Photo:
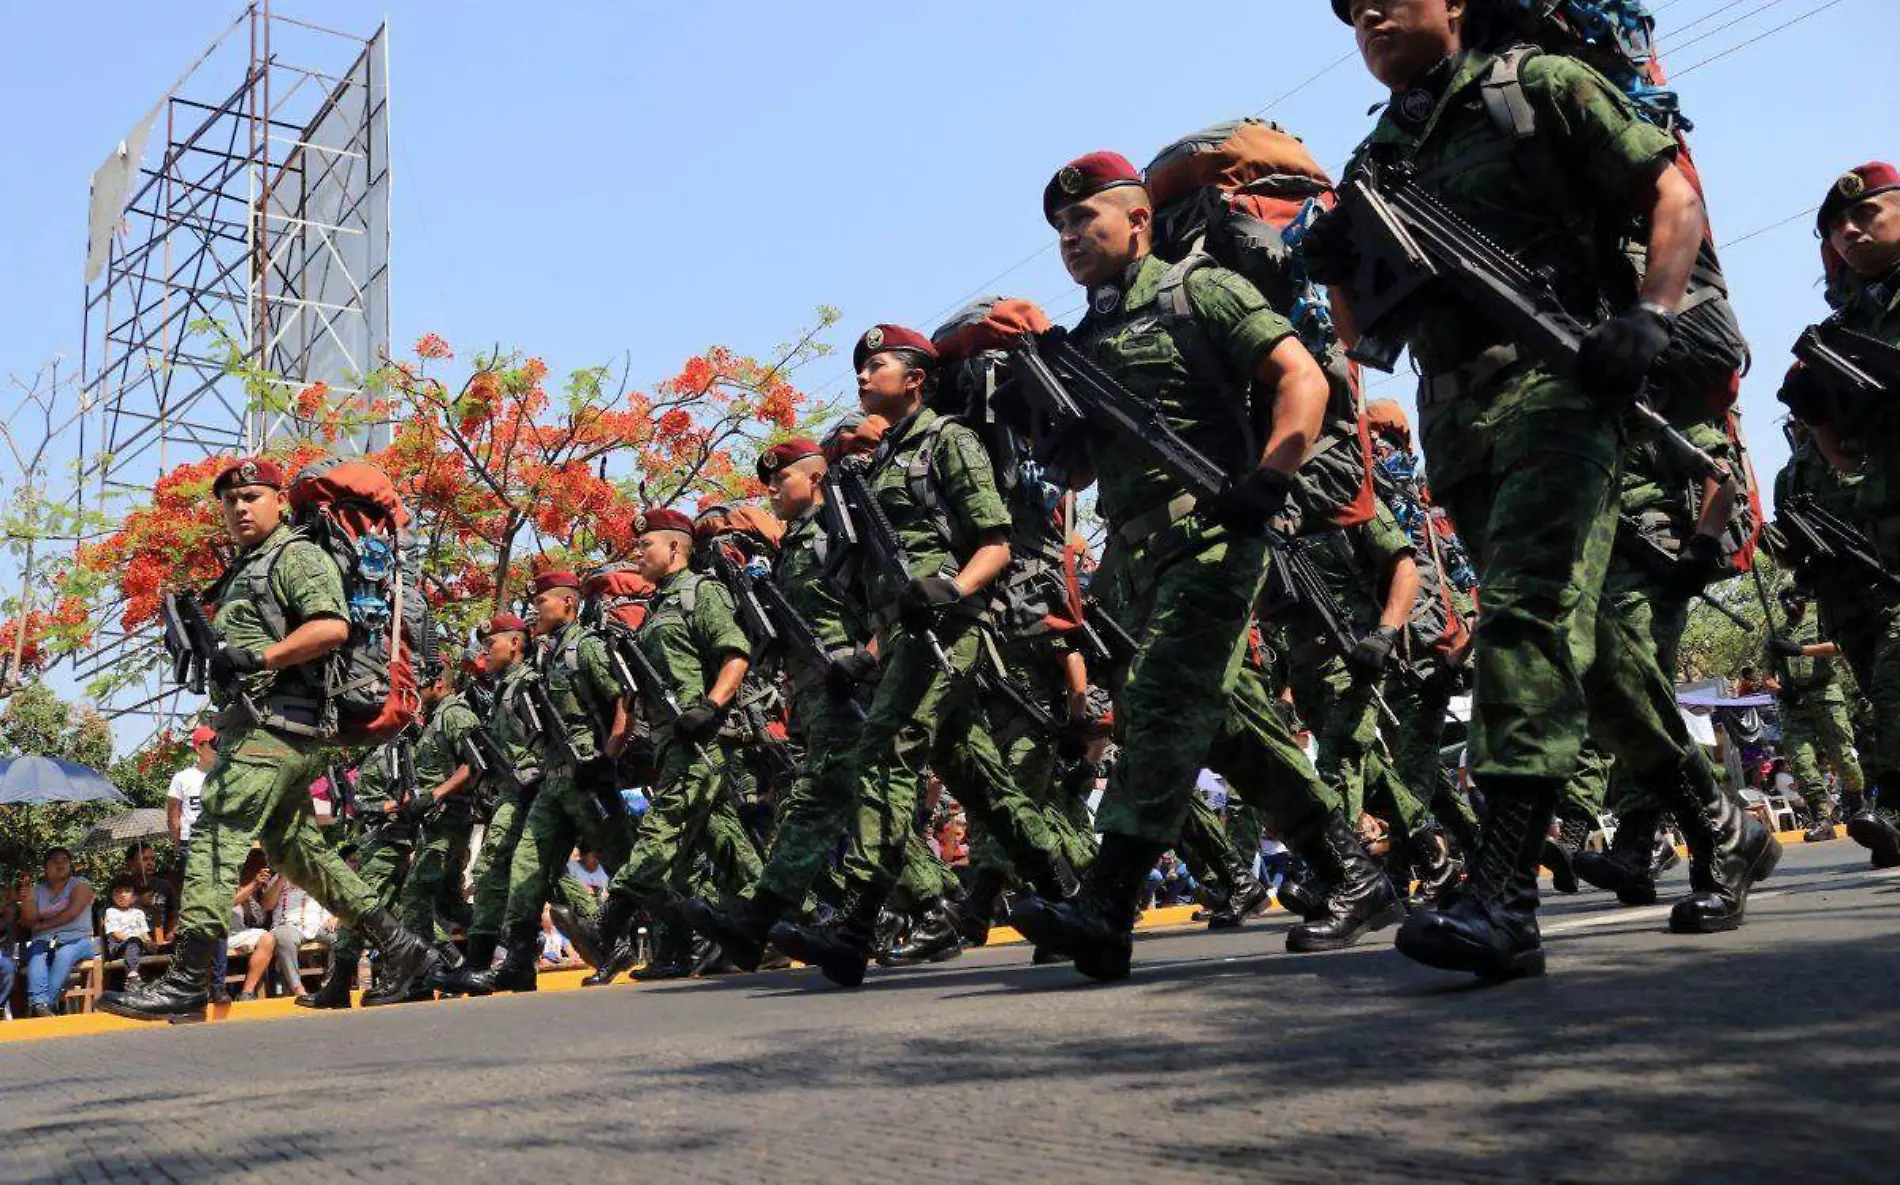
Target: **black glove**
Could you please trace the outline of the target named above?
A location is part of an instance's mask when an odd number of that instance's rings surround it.
[[[1222,495],[1210,510],[1210,518],[1237,536],[1259,536],[1272,520],[1283,512],[1293,488],[1292,479],[1274,470],[1258,468]]]
[[[1357,676],[1367,679],[1375,678],[1382,674],[1401,640],[1403,634],[1399,628],[1387,625],[1381,625],[1359,640],[1346,657],[1346,662]]]
[[[1056,752],[1059,759],[1068,762],[1079,761],[1085,757],[1089,745],[1101,735],[1099,717],[1085,715],[1077,717],[1069,717],[1063,724],[1056,741]]]
[[[1687,600],[1699,594],[1710,584],[1721,578],[1725,570],[1725,559],[1718,541],[1712,537],[1698,533],[1690,536],[1663,582],[1663,592],[1674,600]]]
[[[1320,285],[1344,284],[1352,278],[1358,267],[1359,257],[1349,218],[1336,208],[1318,216],[1301,239],[1298,250],[1308,278]]]
[[[408,824],[420,823],[434,803],[433,795],[419,792],[401,805],[395,813],[399,820]]]
[[[860,684],[870,680],[876,675],[879,665],[877,656],[863,647],[857,647],[850,651],[835,655],[826,676],[826,688],[833,697],[842,700],[853,698]]]
[[[1639,394],[1652,365],[1669,345],[1674,328],[1669,319],[1652,308],[1639,306],[1599,323],[1582,339],[1577,366],[1577,377],[1585,389],[1608,403],[1621,407]]]
[[[675,737],[684,742],[695,744],[711,739],[717,732],[725,712],[724,708],[708,698],[702,698],[692,707],[683,711],[672,727]]]
[[[902,592],[900,599],[903,621],[914,630],[929,627],[939,609],[955,604],[962,599],[962,594],[952,578],[939,576],[913,578]]]
[[[1803,643],[1778,634],[1770,637],[1769,648],[1772,653],[1778,656],[1786,658],[1797,658],[1804,657],[1805,647]]]
[[[221,645],[211,658],[208,667],[212,682],[220,686],[228,686],[242,676],[263,670],[265,666],[263,655],[258,651],[234,648],[228,645]]]

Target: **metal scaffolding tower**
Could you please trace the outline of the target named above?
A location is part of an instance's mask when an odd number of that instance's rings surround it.
[[[144,495],[170,467],[209,456],[253,451],[297,430],[294,395],[320,380],[337,394],[355,393],[388,352],[390,176],[386,26],[362,38],[275,13],[269,0],[253,0],[108,157],[93,179],[83,318],[81,478],[75,497],[107,507],[115,494]],[[117,612],[109,609],[95,649],[75,665],[82,679],[140,656],[155,639],[118,630]],[[172,716],[176,695],[148,685],[128,690],[105,710]],[[352,450],[373,450],[387,441],[387,425],[346,443]],[[269,378],[247,385],[232,363]]]

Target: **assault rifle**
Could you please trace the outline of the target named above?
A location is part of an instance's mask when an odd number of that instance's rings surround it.
[[[554,703],[543,679],[536,677],[524,680],[524,693],[519,702],[529,718],[526,722],[537,739],[551,745],[554,755],[572,771],[579,772],[582,762],[565,728],[565,723]]]
[[[1269,571],[1269,580],[1278,579],[1288,601],[1303,605],[1317,618],[1323,631],[1342,657],[1349,654],[1361,639],[1350,626],[1348,617],[1304,550],[1294,541],[1283,541],[1276,535],[1269,535],[1276,543],[1276,553]],[[1423,683],[1423,675],[1395,652],[1391,660],[1391,669],[1411,683]],[[1396,729],[1401,724],[1375,684],[1370,690],[1382,720]]]
[[[856,520],[858,541],[881,572],[902,592],[913,578],[908,554],[897,531],[869,488],[859,466],[842,462],[827,473],[827,504],[834,489],[839,498],[839,506],[846,516]],[[927,625],[916,631],[942,669],[951,670],[951,663],[934,628]],[[833,474],[837,479],[834,484],[829,480]]]
[[[1211,506],[1232,485],[1232,475],[1181,437],[1159,409],[1109,375],[1073,345],[1064,329],[1056,327],[1037,335],[1019,336],[1008,349],[1012,382],[1026,403],[1049,421],[1057,437],[1088,425],[1107,424],[1129,443],[1143,449],[1156,466],[1180,483],[1204,507]]]
[[[1814,379],[1837,400],[1852,402],[1900,393],[1900,349],[1830,321],[1807,327],[1796,341],[1793,352]]]
[[[1858,528],[1829,511],[1810,494],[1797,494],[1782,500],[1778,508],[1776,526],[1802,562],[1833,560],[1854,568],[1888,591],[1900,591],[1900,578],[1881,563],[1872,544]]]
[[[1064,731],[1063,726],[1032,691],[1011,675],[990,638],[985,634],[980,641],[980,652],[975,670],[978,684],[1006,701],[1037,730],[1052,739],[1059,739]]]
[[[1645,533],[1637,520],[1628,515],[1621,515],[1614,544],[1614,550],[1655,578],[1665,578],[1674,567],[1678,558]],[[1756,628],[1755,624],[1705,591],[1696,593],[1696,599],[1715,610],[1740,628],[1751,632]]]
[[[610,636],[610,659],[621,682],[633,691],[653,709],[663,716],[663,723],[670,726],[678,720],[685,710],[649,657],[639,647],[630,632],[624,629],[615,629]]]
[[[168,591],[161,597],[160,610],[164,647],[171,662],[173,682],[187,686],[193,695],[206,694],[209,665],[219,646],[217,635],[204,615],[198,599]]]
[[[715,577],[734,596],[736,617],[752,648],[754,662],[782,638],[779,628],[763,604],[754,580],[749,577],[747,570],[739,564],[716,542],[709,548],[710,566]]]
[[[737,706],[754,743],[764,756],[768,769],[780,791],[786,793],[799,772],[799,766],[785,742],[771,735],[768,730],[768,723],[764,711],[755,700],[747,700],[741,695]]]
[[[1359,256],[1353,279],[1346,284],[1362,337],[1350,352],[1352,359],[1391,373],[1403,344],[1381,332],[1401,306],[1409,306],[1433,282],[1443,280],[1474,305],[1518,346],[1565,378],[1575,380],[1581,344],[1589,329],[1564,307],[1549,276],[1525,266],[1419,185],[1406,167],[1372,166],[1341,185],[1339,209],[1349,219]],[[1686,469],[1705,481],[1726,482],[1733,478],[1730,468],[1691,442],[1640,395],[1630,409]]]
[[[771,575],[749,566],[744,572],[751,588],[766,616],[775,628],[779,642],[804,665],[818,672],[829,683],[837,664],[811,625],[790,603]],[[865,719],[864,708],[854,699],[847,701],[847,709],[859,720]]]

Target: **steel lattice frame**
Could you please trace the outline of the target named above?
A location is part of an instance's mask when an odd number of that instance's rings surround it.
[[[81,475],[76,498],[111,509],[115,496],[141,497],[168,468],[205,457],[250,452],[297,431],[292,395],[319,380],[337,394],[352,394],[388,352],[390,190],[386,27],[362,38],[274,13],[269,0],[254,0],[157,106],[147,161],[139,162],[102,273],[86,286],[83,315]],[[95,648],[75,663],[75,675],[88,679],[129,661],[145,665],[158,641],[150,632],[123,632],[117,606],[106,608]],[[147,680],[100,706],[108,715],[143,714],[168,722],[179,715],[178,694]],[[248,369],[273,376],[277,398],[257,399],[229,365],[216,335],[193,330],[206,322],[218,325]],[[386,443],[386,425],[343,445],[359,452]]]

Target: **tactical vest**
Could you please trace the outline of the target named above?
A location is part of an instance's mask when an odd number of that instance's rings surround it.
[[[590,729],[596,752],[603,748],[611,732],[614,717],[613,704],[603,704],[580,665],[579,648],[584,638],[593,635],[587,627],[574,623],[564,630],[565,638],[556,646],[549,647],[540,657],[537,668],[564,723],[584,721]],[[557,669],[565,675],[565,690],[550,676]]]

